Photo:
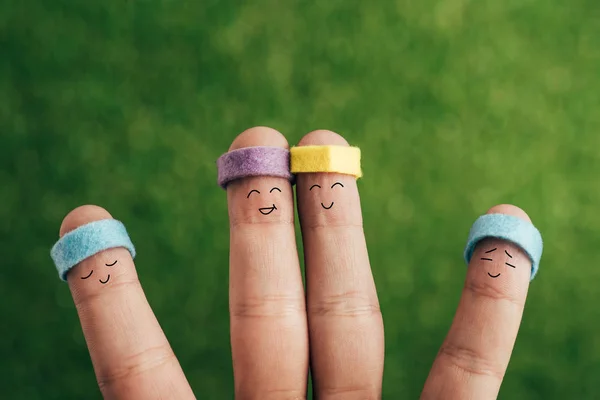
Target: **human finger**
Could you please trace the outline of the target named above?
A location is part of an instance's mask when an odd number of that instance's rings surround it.
[[[421,399],[496,399],[516,340],[527,295],[530,279],[535,275],[542,249],[541,237],[524,211],[512,205],[500,205],[492,208],[474,224],[466,254],[470,260],[462,296],[450,330],[434,362],[422,393]]]
[[[282,134],[270,128],[256,127],[245,131],[235,139],[228,152],[219,161],[220,182],[227,190],[230,227],[230,286],[229,290],[232,352],[236,398],[251,399],[305,398],[308,375],[308,339],[304,292],[295,239],[293,190],[290,181],[288,144]]]
[[[134,250],[123,226],[101,207],[87,205],[76,208],[65,217],[60,229],[60,239],[54,247],[52,254],[62,277],[67,280],[77,310],[100,390],[105,398],[114,399],[142,398],[147,399],[176,398],[193,399],[194,395],[176,358],[157,320],[148,303],[138,278],[132,256]]]
[[[307,304],[310,338],[311,372],[316,399],[352,399],[379,398],[381,394],[384,354],[383,322],[369,260],[362,222],[362,212],[356,179],[360,172],[358,149],[349,147],[345,139],[332,131],[321,130],[308,133],[292,151],[292,171],[297,173],[297,199],[303,239],[307,289]],[[346,157],[350,158],[349,164],[343,164]]]

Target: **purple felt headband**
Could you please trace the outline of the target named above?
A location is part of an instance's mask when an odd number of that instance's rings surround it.
[[[294,176],[290,171],[290,154],[289,150],[279,147],[268,147],[258,146],[237,149],[224,154],[217,160],[218,176],[218,183],[222,188],[226,189],[228,183],[234,180],[254,176],[268,176],[281,177],[293,182]]]

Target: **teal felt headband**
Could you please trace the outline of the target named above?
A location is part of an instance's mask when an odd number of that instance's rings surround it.
[[[112,219],[105,219],[85,224],[66,234],[54,245],[51,251],[51,256],[55,264],[61,279],[66,281],[66,277],[69,270],[82,261],[104,250],[112,248],[123,247],[128,250],[133,258],[135,257],[135,248],[128,235],[124,225],[119,221]]]
[[[520,218],[509,215],[501,214],[487,214],[478,218],[473,225],[470,231],[466,247],[464,253],[464,258],[468,265],[478,242],[488,237],[499,238],[513,243],[521,248],[527,255],[532,262],[531,279],[532,281],[539,269],[539,265],[543,250],[543,243],[541,235],[537,228],[530,223]]]

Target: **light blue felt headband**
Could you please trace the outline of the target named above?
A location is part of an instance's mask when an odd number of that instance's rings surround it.
[[[119,221],[112,219],[105,219],[85,224],[66,234],[54,245],[51,251],[51,256],[55,264],[61,279],[66,282],[66,276],[70,269],[82,261],[104,250],[112,248],[123,247],[127,249],[131,254],[133,259],[135,256],[135,248],[128,235],[125,226]]]
[[[530,223],[520,218],[514,216],[502,214],[488,214],[482,216],[477,219],[470,230],[468,239],[464,254],[465,262],[469,264],[477,243],[483,239],[490,237],[503,239],[513,243],[521,248],[527,255],[532,262],[531,279],[532,281],[538,270],[543,250],[543,243],[541,235],[537,228]]]

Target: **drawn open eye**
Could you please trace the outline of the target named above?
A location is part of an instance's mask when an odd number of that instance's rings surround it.
[[[311,186],[309,190],[309,191],[313,191],[311,190],[316,187],[321,188],[321,186],[317,184],[315,184]]]
[[[117,262],[119,260],[115,260],[112,264],[106,264],[104,265],[111,267],[109,266],[114,266]]]
[[[274,187],[270,190],[270,194],[271,193],[275,190],[279,191],[280,193],[281,191],[279,188],[275,187]]]
[[[87,279],[93,274],[93,270],[91,270],[89,274],[87,276],[83,277],[80,278],[82,279]]]
[[[255,192],[259,194],[261,193],[257,190],[252,190],[248,193],[247,198],[249,198],[252,193]]]
[[[344,185],[342,184],[343,183],[337,182],[335,183],[330,187],[333,188],[337,185],[342,186],[340,187],[344,187]]]

